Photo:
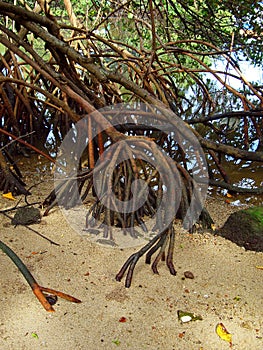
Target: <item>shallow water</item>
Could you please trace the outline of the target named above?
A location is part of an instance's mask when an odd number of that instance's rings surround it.
[[[256,162],[246,161],[242,161],[225,161],[222,165],[227,174],[230,178],[231,184],[244,188],[257,188],[263,186],[263,168],[262,163]],[[237,205],[249,204],[258,205],[263,204],[263,194],[242,193],[238,193],[229,197],[227,189],[217,188],[210,188],[210,195],[222,197],[226,197],[232,205]],[[222,182],[222,178],[219,174],[218,171],[214,169],[215,179]]]
[[[223,162],[223,166],[230,179],[232,184],[244,188],[255,188],[263,186],[263,172],[262,163],[243,161],[234,162],[234,161]],[[33,185],[32,178],[35,184],[39,181],[52,181],[54,164],[53,164],[42,156],[34,154],[31,154],[29,158],[22,156],[17,157],[16,161],[23,175],[24,180],[27,184],[27,188]],[[227,190],[221,188],[209,187],[208,195],[228,201],[230,205],[238,206],[242,206],[246,204],[252,205],[258,205],[263,204],[263,194],[258,195],[249,193],[243,194],[235,194],[230,197]],[[214,175],[216,180],[222,181],[222,178],[216,169],[212,167]]]

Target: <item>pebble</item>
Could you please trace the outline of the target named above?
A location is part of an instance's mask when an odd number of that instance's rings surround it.
[[[190,271],[185,271],[184,274],[185,278],[194,279],[194,276],[192,272]]]

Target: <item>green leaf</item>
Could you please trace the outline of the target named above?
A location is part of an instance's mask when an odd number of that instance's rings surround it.
[[[112,342],[113,343],[118,346],[120,345],[120,340],[119,339],[116,339],[112,340]]]

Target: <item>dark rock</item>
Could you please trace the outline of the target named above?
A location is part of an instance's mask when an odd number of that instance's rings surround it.
[[[41,214],[39,209],[32,207],[21,207],[23,208],[18,208],[11,222],[14,225],[28,225],[36,223],[39,223],[41,219]]]
[[[263,252],[263,206],[256,206],[248,209],[238,211],[230,215],[224,226],[215,232],[218,235],[230,240],[238,245],[243,247],[248,250],[259,251]]]

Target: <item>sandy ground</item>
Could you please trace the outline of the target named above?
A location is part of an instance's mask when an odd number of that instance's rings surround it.
[[[55,246],[21,226],[15,228],[9,225],[10,220],[2,215],[0,217],[1,239],[17,253],[27,266],[39,284],[71,294],[83,301],[76,305],[60,298],[54,307],[56,311],[52,314],[45,311],[16,267],[4,253],[0,252],[1,289],[0,302],[0,349],[48,349],[53,350],[76,349],[117,349],[218,350],[230,348],[229,343],[219,338],[215,331],[216,324],[222,322],[233,337],[233,350],[263,350],[263,290],[262,285],[263,271],[255,267],[263,265],[263,254],[247,251],[224,239],[208,233],[189,235],[179,229],[177,234],[174,258],[177,276],[171,276],[163,261],[159,267],[159,275],[154,275],[149,265],[145,264],[143,258],[139,261],[135,271],[131,287],[126,289],[123,281],[117,282],[114,277],[124,262],[139,247],[122,249],[101,246],[93,243],[73,230],[57,207],[43,222],[32,227],[61,245]],[[222,225],[231,212],[238,209],[222,201],[210,198],[208,202],[208,207],[217,225]],[[178,310],[188,311],[202,316],[203,320],[180,323],[177,314]],[[40,187],[35,190],[35,199],[43,200],[46,194]],[[1,197],[0,208],[8,207],[14,205]],[[184,279],[184,271],[191,271],[195,279]]]

